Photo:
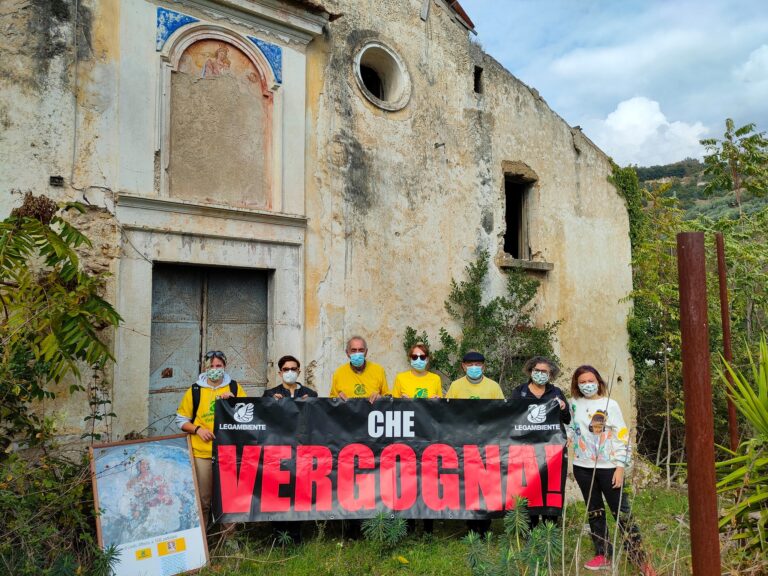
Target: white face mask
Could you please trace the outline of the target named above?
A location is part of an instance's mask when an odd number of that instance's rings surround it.
[[[293,370],[287,370],[282,373],[282,377],[283,381],[287,384],[292,384],[296,382],[298,377],[298,372]]]
[[[581,392],[584,396],[588,398],[594,396],[598,391],[599,387],[597,382],[587,382],[583,383],[578,383],[578,387]]]

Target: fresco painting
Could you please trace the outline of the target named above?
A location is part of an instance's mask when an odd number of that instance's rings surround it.
[[[95,499],[99,512],[97,519],[99,542],[104,549],[114,545],[121,552],[115,574],[157,573],[169,576],[198,568],[205,564],[207,552],[187,435],[157,438],[150,441],[125,442],[95,446],[91,452]]]

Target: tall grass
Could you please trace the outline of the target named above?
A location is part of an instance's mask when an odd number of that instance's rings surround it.
[[[467,531],[463,521],[436,521],[434,535],[411,534],[391,548],[367,539],[352,541],[343,538],[339,522],[320,523],[322,537],[314,537],[319,530],[309,522],[305,527],[305,544],[298,547],[283,547],[278,544],[268,525],[251,524],[237,536],[237,550],[220,551],[201,575],[259,575],[354,576],[364,574],[382,576],[398,574],[464,576],[470,574],[470,544],[463,538]],[[633,490],[633,513],[643,535],[645,548],[660,573],[669,576],[690,574],[690,557],[687,496],[683,490],[655,487]],[[562,556],[555,551],[549,559],[544,555],[537,571],[528,574],[555,576],[591,574],[582,565],[594,555],[583,501],[568,502],[561,531]],[[493,538],[476,541],[472,546],[484,548],[482,555],[496,559],[506,548],[504,520],[493,521]],[[615,576],[637,573],[619,545],[613,569],[600,574]],[[615,534],[615,523],[610,519],[611,532]],[[511,567],[505,574],[515,574]]]

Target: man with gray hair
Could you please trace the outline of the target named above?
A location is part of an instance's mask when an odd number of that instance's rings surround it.
[[[349,362],[342,365],[334,372],[330,394],[331,399],[337,397],[345,401],[351,398],[366,398],[372,403],[381,397],[389,393],[385,371],[380,365],[367,360],[368,347],[364,338],[360,336],[353,336],[347,342],[345,350]]]

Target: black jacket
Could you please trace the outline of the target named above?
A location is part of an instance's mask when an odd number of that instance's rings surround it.
[[[265,390],[262,397],[272,397],[276,394],[281,394],[284,398],[295,399],[293,400],[305,397],[316,397],[318,396],[317,392],[307,387],[303,386],[299,383],[297,383],[298,386],[295,392],[296,396],[292,398],[290,390],[281,384],[273,388]]]
[[[538,398],[530,392],[528,382],[520,385],[513,390],[510,396],[511,401],[522,399],[531,399],[538,400],[539,403],[545,403],[553,399],[560,398],[565,404],[565,408],[560,410],[560,420],[565,426],[571,422],[571,416],[567,401],[561,389],[548,382],[545,386],[545,390],[541,397]]]

